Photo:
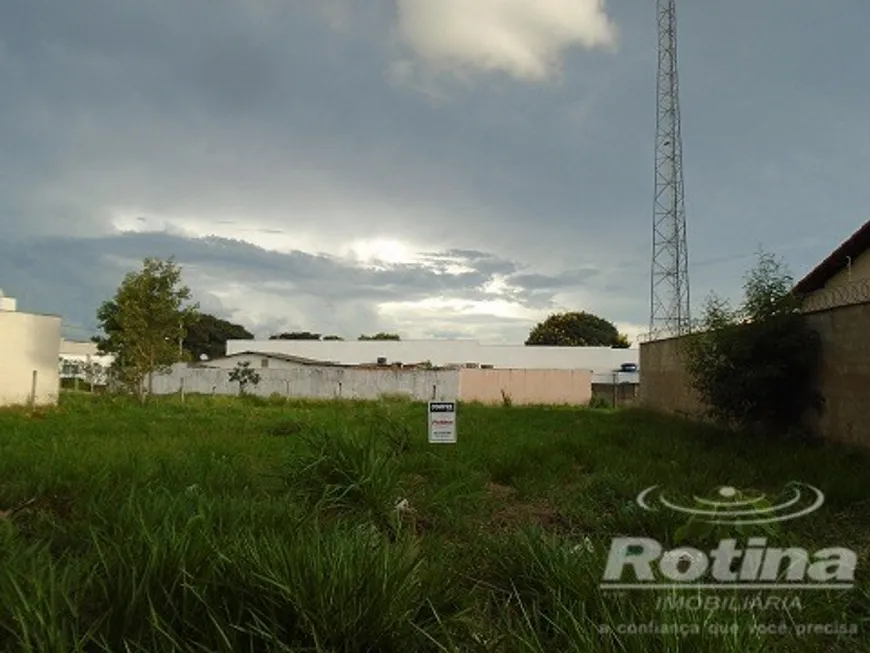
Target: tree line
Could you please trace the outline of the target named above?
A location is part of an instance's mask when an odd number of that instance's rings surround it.
[[[100,334],[92,338],[101,354],[114,354],[112,375],[115,380],[137,392],[141,392],[143,383],[153,373],[165,370],[175,362],[216,358],[225,355],[226,341],[231,340],[251,340],[255,336],[243,326],[201,311],[188,286],[183,283],[181,267],[171,258],[166,260],[150,257],[144,259],[141,270],[126,274],[112,298],[102,303],[96,313]],[[531,346],[605,346],[623,348],[630,346],[628,340],[611,322],[587,312],[554,313],[532,329],[525,344]],[[306,331],[280,333],[270,336],[270,340],[303,340],[342,341],[343,337]],[[361,334],[357,341],[401,341],[397,333],[380,332],[371,335]]]
[[[324,335],[306,331],[298,332],[281,333],[270,336],[268,340],[311,340],[334,341],[343,341],[346,339],[337,335]],[[359,341],[401,341],[399,334],[380,332],[372,335],[361,334],[357,339]]]

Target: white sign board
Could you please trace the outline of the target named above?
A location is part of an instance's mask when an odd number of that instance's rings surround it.
[[[456,425],[456,401],[430,401],[428,404],[428,439],[429,443],[456,443],[457,438]]]

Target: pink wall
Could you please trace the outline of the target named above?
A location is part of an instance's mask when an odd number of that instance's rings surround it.
[[[585,405],[590,401],[592,394],[592,372],[587,370],[572,370],[496,369],[461,369],[460,374],[460,384],[459,397],[461,401],[478,401],[484,403],[503,403],[502,391],[510,397],[512,404],[562,404]]]

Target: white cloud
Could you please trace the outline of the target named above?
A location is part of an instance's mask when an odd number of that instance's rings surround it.
[[[398,37],[421,62],[438,69],[450,69],[457,74],[463,71],[489,72],[500,71],[524,80],[541,81],[557,73],[565,50],[577,46],[589,49],[598,47],[611,48],[616,45],[617,29],[604,10],[604,0],[396,0],[398,13]]]

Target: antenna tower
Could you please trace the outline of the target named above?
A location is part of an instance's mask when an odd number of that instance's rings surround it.
[[[690,331],[689,281],[684,196],[677,62],[677,44],[675,0],[657,0],[658,44],[657,105],[655,160],[655,184],[651,289],[650,335],[652,339],[681,335]]]

